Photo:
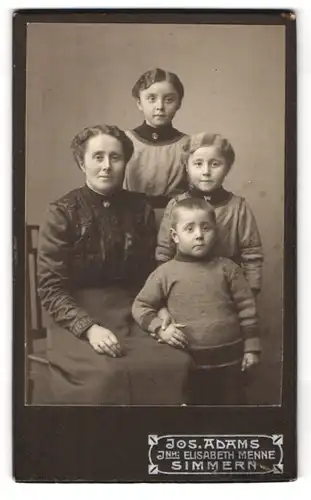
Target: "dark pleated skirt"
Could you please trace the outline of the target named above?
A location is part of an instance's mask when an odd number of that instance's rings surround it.
[[[192,365],[191,359],[187,353],[164,344],[160,344],[137,326],[131,316],[132,297],[125,291],[116,287],[101,289],[83,290],[77,293],[75,298],[93,317],[117,336],[122,348],[124,355],[118,358],[112,358],[104,354],[96,353],[87,340],[78,338],[67,330],[52,323],[48,330],[48,354],[50,373],[51,390],[54,404],[69,405],[180,405],[186,402],[187,379],[189,370]]]

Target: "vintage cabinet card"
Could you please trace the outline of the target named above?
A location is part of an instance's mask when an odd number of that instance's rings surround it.
[[[14,474],[16,481],[177,482],[284,481],[296,478],[296,221],[296,15],[290,11],[162,10],[132,10],[99,11],[21,10],[13,14],[13,41],[14,293]]]

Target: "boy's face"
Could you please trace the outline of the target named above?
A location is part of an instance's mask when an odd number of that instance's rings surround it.
[[[82,164],[80,165],[86,176],[86,182],[89,187],[100,194],[109,194],[122,186],[124,176],[125,164],[123,149],[121,142],[115,138],[105,134],[101,134],[89,139],[87,143]]]
[[[215,146],[205,146],[196,150],[189,158],[187,166],[187,171],[189,178],[191,184],[202,192],[208,193],[222,186],[223,182],[229,171],[229,167],[225,159],[220,152]]]
[[[199,258],[206,256],[210,251],[215,243],[216,235],[216,231],[210,216],[207,211],[200,209],[194,209],[180,208],[178,210],[176,228],[171,230],[171,235],[179,250],[184,254]]]
[[[137,101],[137,105],[139,109],[144,114],[145,122],[149,125],[157,128],[171,123],[176,113],[180,106],[180,100],[177,91],[171,83],[166,81],[161,81],[153,84],[147,89],[140,91],[140,97]]]

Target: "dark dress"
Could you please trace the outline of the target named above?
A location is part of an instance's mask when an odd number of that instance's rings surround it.
[[[153,212],[143,195],[122,190],[109,197],[103,197],[85,186],[69,193],[49,206],[46,221],[39,232],[38,267],[39,292],[42,303],[50,318],[48,330],[48,356],[51,375],[50,379],[54,404],[90,405],[178,405],[185,402],[185,389],[190,360],[187,353],[159,343],[138,327],[130,315],[133,300],[149,274],[155,268],[154,255],[156,240],[156,231]],[[118,358],[96,353],[88,342],[85,333],[92,324],[99,324],[111,330],[118,338],[124,355]]]

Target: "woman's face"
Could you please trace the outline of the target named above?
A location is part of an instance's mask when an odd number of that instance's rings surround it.
[[[86,177],[86,184],[93,190],[101,194],[109,194],[121,188],[123,183],[125,165],[125,161],[122,143],[117,139],[109,135],[101,134],[89,139],[87,143],[81,168],[84,172]]]

